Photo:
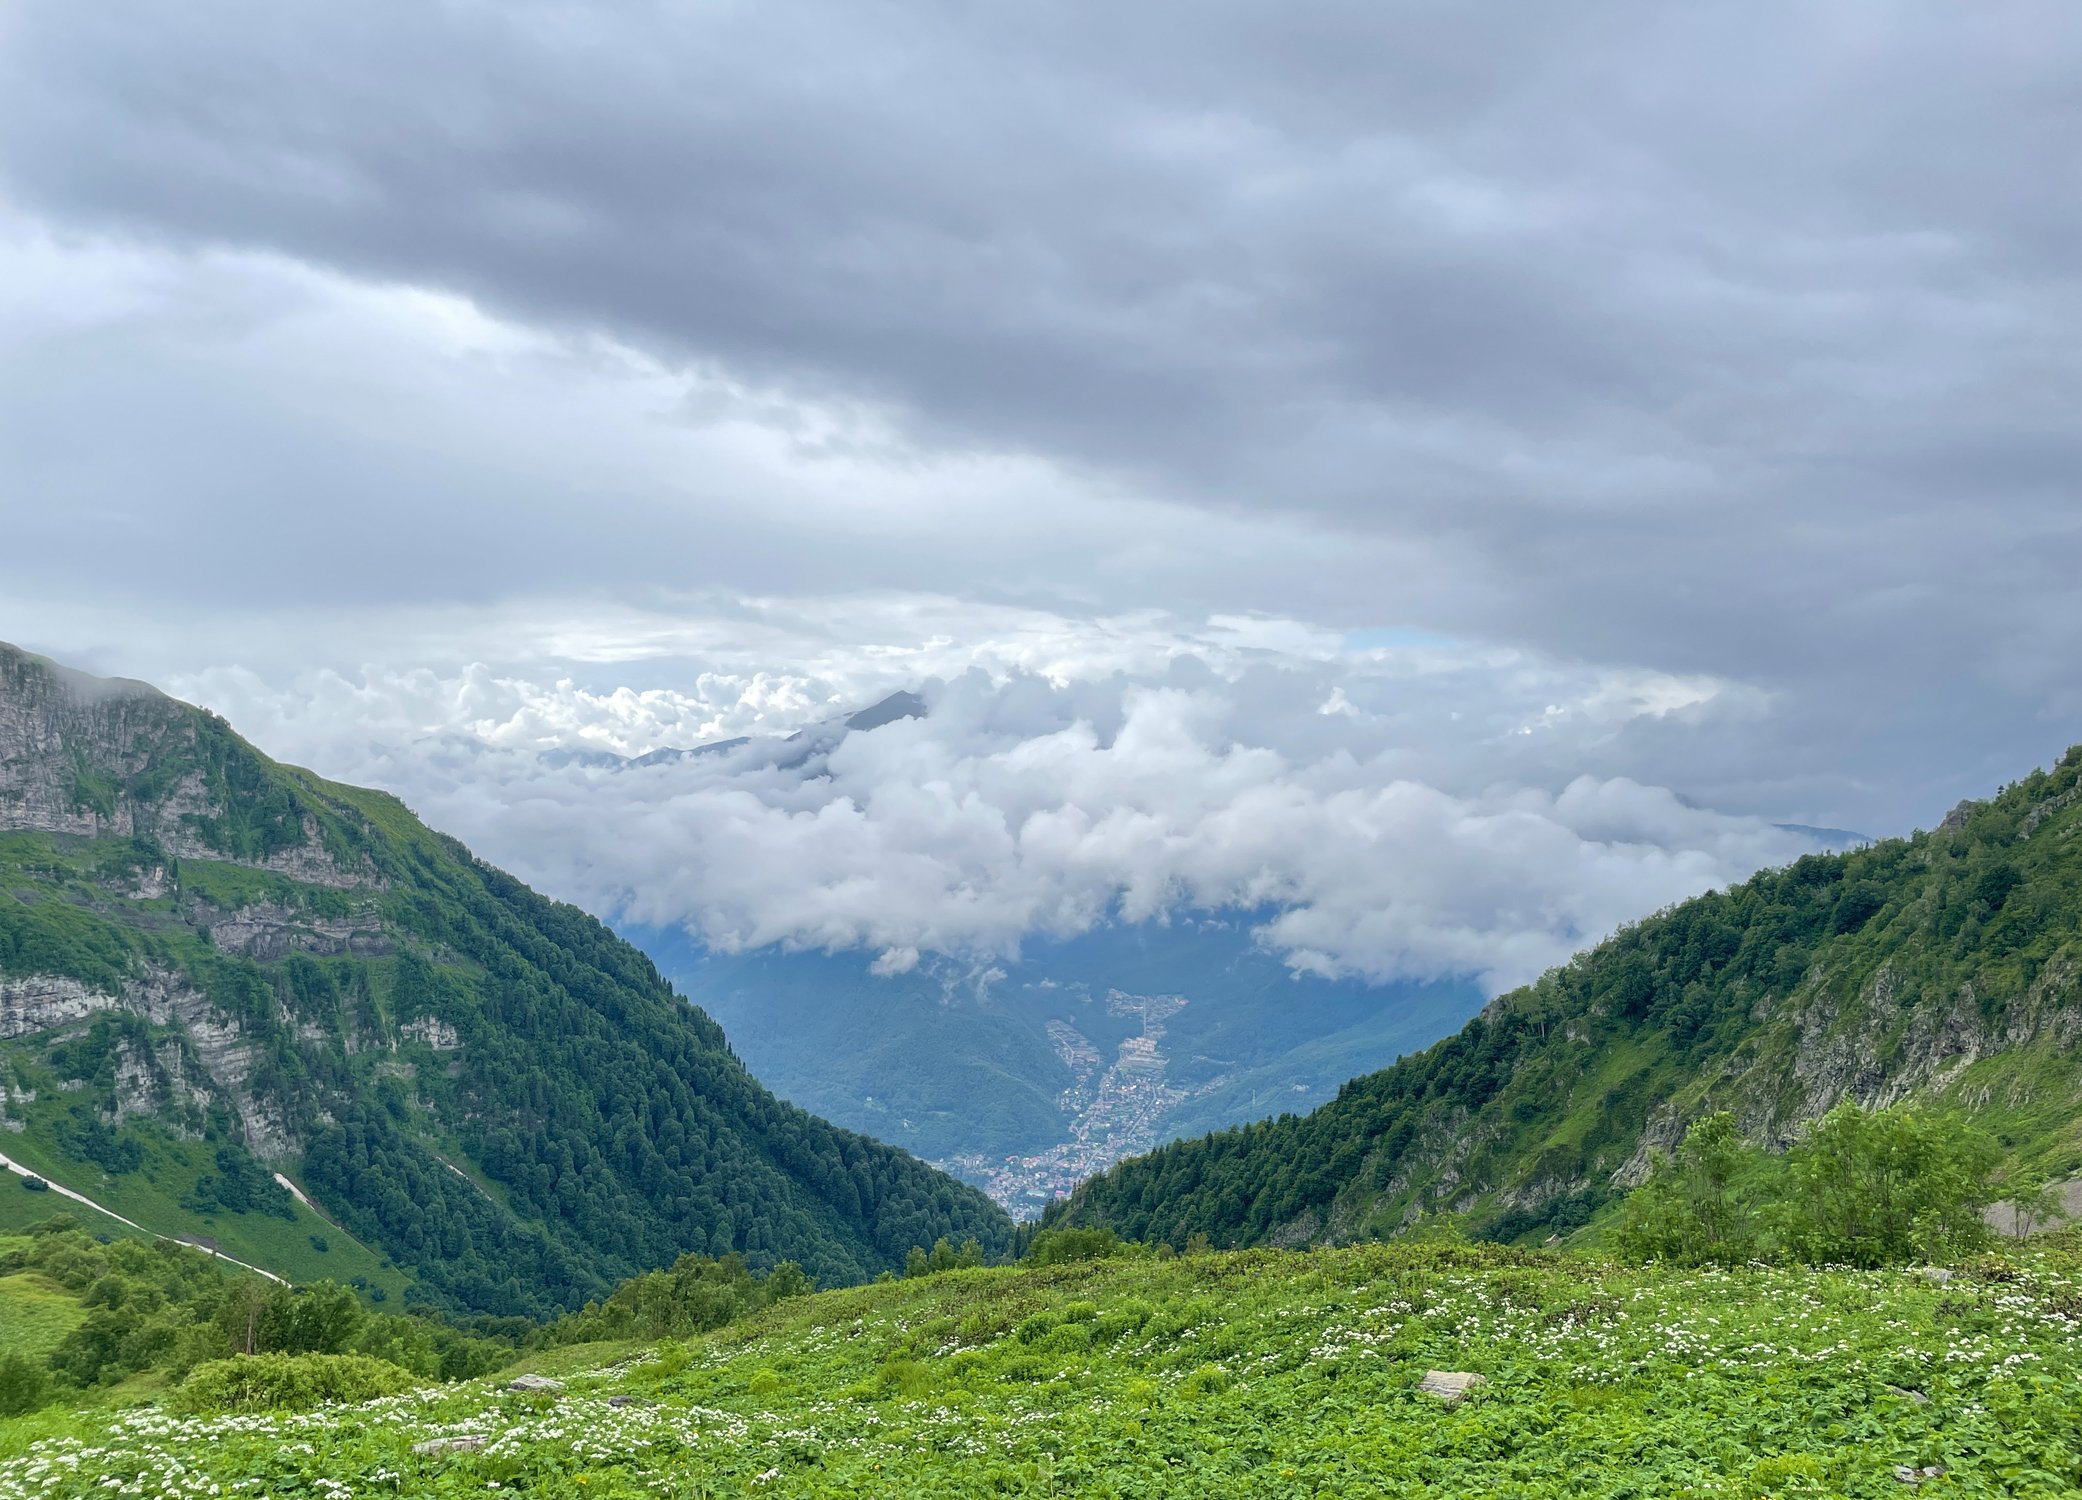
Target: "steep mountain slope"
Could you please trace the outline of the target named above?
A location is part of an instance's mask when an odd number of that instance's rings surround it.
[[[624,928],[674,982],[721,1022],[749,1066],[778,1093],[837,1122],[897,1142],[988,1190],[1008,1207],[1036,1210],[1092,1172],[1169,1139],[1324,1102],[1346,1078],[1433,1042],[1475,1014],[1483,997],[1472,983],[1373,985],[1299,977],[1251,941],[1248,920],[1228,918],[1108,925],[1072,939],[1029,942],[1016,962],[970,964],[929,957],[908,974],[872,975],[862,954],[762,950],[735,955],[706,951],[679,932]]]
[[[243,1246],[250,1260],[315,1212],[300,1242],[410,1274],[420,1292],[469,1309],[536,1313],[570,1305],[689,1250],[797,1260],[822,1281],[861,1280],[941,1236],[1002,1244],[1011,1226],[986,1198],[901,1152],[776,1101],[731,1054],[717,1025],[671,992],[649,961],[582,912],[548,901],[421,825],[391,796],[337,785],[265,759],[216,718],[134,683],[98,681],[0,646],[0,1150],[151,1229]],[[309,1196],[293,1203],[275,1173]]]
[[[1999,1135],[2019,1171],[2068,1174],[2082,1161],[2082,748],[1981,804],[1962,804],[1934,831],[1798,862],[1651,917],[1488,1007],[1459,1034],[1394,1067],[1350,1082],[1321,1109],[1166,1147],[1091,1180],[1051,1217],[1179,1243],[1199,1232],[1221,1245],[1345,1240],[1395,1231],[1420,1211],[1455,1210],[1498,1237],[1532,1237],[1572,1228],[1645,1174],[1652,1149],[1671,1147],[1699,1114],[1728,1108],[1751,1138],[1779,1146],[1842,1098],[1875,1107],[1911,1097],[1961,1104]]]

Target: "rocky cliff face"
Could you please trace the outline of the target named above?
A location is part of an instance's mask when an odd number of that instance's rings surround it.
[[[2028,984],[2019,1000],[1993,1016],[1984,1011],[1971,981],[1955,989],[1922,992],[1889,962],[1853,989],[1847,1002],[1825,973],[1816,973],[1778,1007],[1760,1007],[1757,1020],[1784,1026],[1790,1046],[1731,1058],[1706,1079],[1698,1101],[1665,1100],[1649,1117],[1630,1156],[1609,1180],[1617,1188],[1631,1188],[1646,1178],[1657,1153],[1669,1154],[1682,1140],[1687,1119],[1711,1105],[1733,1112],[1744,1136],[1777,1151],[1793,1144],[1807,1124],[1845,1100],[1876,1110],[1914,1099],[1952,1096],[1970,1110],[2027,1108],[2042,1085],[2013,1074],[1956,1089],[1978,1062],[2006,1057],[2070,1057],[2082,1052],[2082,994],[2075,955],[2062,955]],[[1582,1189],[1591,1183],[1547,1184],[1548,1192]],[[1547,1196],[1536,1186],[1518,1197],[1527,1203]]]
[[[98,991],[79,979],[53,975],[33,975],[12,979],[0,979],[0,1040],[53,1031],[119,1005],[121,994]]]
[[[80,1040],[95,1017],[133,1018],[149,1027],[123,1030],[109,1041],[109,1073],[96,1105],[110,1125],[141,1116],[159,1120],[178,1132],[197,1133],[197,1121],[215,1106],[228,1110],[232,1130],[246,1147],[263,1160],[285,1160],[302,1148],[302,1134],[282,1101],[258,1079],[271,1034],[294,1022],[284,1009],[257,1021],[227,1011],[175,971],[149,964],[103,988],[67,976],[35,975],[0,980],[0,1041],[29,1037],[47,1045]],[[14,1114],[0,1096],[0,1117]],[[84,1088],[89,1079],[64,1080]]]
[[[394,942],[384,933],[380,914],[370,909],[337,916],[317,915],[272,902],[262,902],[205,918],[206,929],[220,951],[247,955],[264,960],[281,958],[294,951],[329,956],[344,955],[383,956],[394,952]]]
[[[0,644],[0,833],[48,834],[67,839],[128,840],[138,856],[96,872],[96,895],[81,899],[144,929],[202,934],[217,951],[267,960],[294,953],[381,955],[393,951],[374,906],[322,912],[287,896],[226,909],[183,891],[178,871],[183,860],[242,866],[326,891],[376,890],[381,884],[365,861],[343,861],[327,848],[315,813],[286,803],[269,846],[239,848],[229,802],[238,794],[209,756],[209,740],[222,724],[140,682],[95,679]],[[303,1144],[289,1108],[254,1085],[268,1031],[295,1023],[279,1004],[264,1025],[227,1011],[175,967],[137,958],[89,978],[58,972],[0,975],[0,1040],[31,1037],[60,1041],[82,1035],[97,1015],[114,1014],[149,1023],[157,1036],[124,1035],[115,1042],[101,1115],[111,1124],[149,1115],[185,1131],[211,1107],[229,1110],[238,1138],[263,1159],[286,1159]],[[306,1027],[306,1041],[327,1041]]]
[[[224,831],[236,821],[235,790],[212,775],[211,740],[230,735],[220,721],[133,680],[93,678],[0,643],[0,831],[28,831],[89,838],[110,836],[143,840],[175,858],[209,858],[249,865],[304,883],[348,889],[377,883],[366,862],[342,864],[326,846],[314,816],[289,814],[266,847],[242,848]],[[144,884],[164,880],[164,871],[139,873]]]
[[[2017,1000],[1994,1016],[1983,1011],[1971,980],[1954,990],[1915,995],[1895,964],[1887,963],[1855,990],[1847,1006],[1819,983],[1797,995],[1790,1020],[1799,1034],[1784,1084],[1771,1090],[1761,1068],[1737,1074],[1727,1092],[1749,1134],[1777,1148],[1792,1143],[1803,1124],[1847,1098],[1869,1108],[1882,1108],[1916,1096],[1947,1091],[1980,1060],[2019,1054],[2067,1055],[2082,1045],[2082,993],[2078,993],[2076,956],[2063,953],[2036,975]],[[2030,1103],[2029,1086],[2023,1079],[2009,1078],[1967,1091],[1960,1101],[1972,1108]]]
[[[11,975],[0,970],[0,1042],[27,1038],[46,1048],[86,1040],[98,1019],[117,1026],[91,1050],[106,1054],[100,1079],[62,1078],[59,1089],[92,1090],[97,1117],[111,1127],[147,1118],[179,1135],[198,1136],[213,1110],[241,1144],[265,1162],[291,1162],[328,1113],[299,1106],[282,1073],[281,1043],[290,1038],[319,1054],[430,1042],[456,1049],[454,1027],[425,1015],[396,1023],[359,1015],[354,1024],[296,1014],[278,991],[256,1013],[212,996],[181,966],[149,957],[149,948],[187,936],[220,954],[273,963],[294,954],[377,958],[396,952],[374,897],[384,887],[366,856],[343,858],[328,845],[318,812],[274,785],[237,785],[241,768],[222,748],[236,745],[220,722],[139,682],[95,679],[0,644],[0,833],[52,835],[62,840],[128,841],[128,857],[95,868],[64,893],[69,903],[139,932],[138,949],[119,965],[89,965],[90,973],[34,972],[36,952],[52,952],[51,967],[61,970],[67,958],[49,941],[27,944]],[[266,898],[225,906],[215,881],[193,888],[195,870],[227,865],[263,872],[283,881]],[[0,1116],[16,1129],[39,1091],[16,1083],[0,1092]],[[243,796],[271,798],[271,819],[256,840],[235,803]]]
[[[114,784],[143,770],[169,734],[180,733],[180,706],[142,683],[91,678],[0,644],[0,829],[31,830],[90,837],[111,834],[128,837],[137,831],[136,808],[114,794]],[[179,814],[171,799],[153,814]]]

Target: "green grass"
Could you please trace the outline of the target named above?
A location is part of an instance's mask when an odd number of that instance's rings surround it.
[[[105,1478],[155,1494],[170,1476],[247,1493],[437,1494],[760,1496],[910,1495],[1640,1497],[1901,1496],[1895,1466],[1945,1468],[1921,1493],[2066,1497],[2081,1490],[2082,1240],[2071,1234],[1971,1264],[1942,1286],[1910,1270],[1677,1272],[1522,1251],[1391,1245],[1297,1253],[1267,1251],[949,1273],[798,1298],[684,1347],[587,1346],[535,1356],[530,1366],[570,1382],[562,1396],[523,1395],[485,1381],[303,1415],[177,1420],[151,1410],[1,1424],[0,1498],[97,1494]],[[1475,1371],[1487,1380],[1454,1408],[1417,1388],[1426,1370]],[[485,1436],[483,1451],[415,1456],[411,1444],[461,1432]]]
[[[38,1359],[48,1354],[85,1315],[76,1297],[33,1272],[0,1277],[0,1350],[25,1354]],[[10,1240],[0,1237],[0,1253],[12,1247]]]
[[[157,1235],[208,1234],[222,1253],[301,1284],[326,1279],[346,1283],[358,1276],[383,1289],[396,1307],[411,1278],[301,1204],[292,1204],[293,1219],[264,1214],[222,1212],[205,1218],[180,1208],[180,1200],[212,1166],[210,1145],[175,1139],[159,1131],[140,1137],[146,1158],[140,1170],[111,1175],[89,1164],[67,1161],[38,1126],[44,1106],[30,1106],[30,1128],[0,1140],[5,1154]],[[75,1212],[93,1233],[130,1231],[58,1194],[26,1192],[0,1181],[0,1227],[23,1227],[61,1211]],[[328,1251],[318,1253],[311,1241],[313,1234],[327,1242]]]
[[[0,1235],[29,1227],[62,1212],[72,1212],[90,1232],[99,1235],[133,1235],[138,1233],[114,1219],[53,1193],[31,1191],[24,1188],[22,1179],[10,1173],[0,1178]],[[0,1150],[13,1157],[18,1137],[0,1137]]]
[[[345,915],[366,898],[326,887],[299,882],[273,872],[231,862],[190,858],[179,862],[179,882],[183,895],[199,898],[227,911],[265,903],[332,916]]]

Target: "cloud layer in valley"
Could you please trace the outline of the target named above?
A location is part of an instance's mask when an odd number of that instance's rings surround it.
[[[1755,710],[1718,684],[1580,672],[1429,647],[1319,653],[1169,639],[1146,627],[1110,641],[1115,670],[1054,679],[1023,667],[979,666],[924,684],[931,713],[848,734],[830,709],[835,681],[705,673],[686,691],[590,693],[569,680],[543,686],[490,673],[318,675],[284,692],[244,674],[214,674],[176,687],[222,706],[280,747],[305,741],[343,773],[399,787],[424,813],[556,893],[645,925],[678,924],[720,948],[790,945],[857,951],[881,973],[903,972],[927,953],[1013,957],[1027,938],[1072,935],[1102,921],[1172,920],[1216,908],[1249,915],[1262,942],[1300,971],[1384,979],[1473,974],[1497,989],[1525,979],[1628,918],[1816,847],[1767,821],[1709,811],[1623,775],[1577,775],[1549,790],[1524,779],[1555,758],[1598,764],[1634,728],[1674,717],[1727,721]],[[618,758],[742,737],[745,743],[698,756],[630,766]],[[845,678],[855,693],[877,684],[870,662]],[[365,737],[341,766],[349,722]]]

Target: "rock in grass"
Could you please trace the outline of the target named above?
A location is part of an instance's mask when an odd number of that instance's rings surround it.
[[[1903,1465],[1893,1468],[1893,1476],[1901,1483],[1913,1486],[1944,1476],[1947,1471],[1944,1465],[1931,1465],[1916,1467]]]
[[[491,1439],[485,1434],[466,1433],[437,1438],[414,1444],[411,1450],[415,1455],[436,1456],[450,1452],[461,1452],[476,1451],[485,1447]]]
[[[517,1392],[544,1393],[559,1393],[565,1389],[564,1382],[555,1379],[533,1374],[524,1374],[509,1382],[506,1389]]]
[[[1467,1372],[1428,1371],[1419,1382],[1418,1390],[1439,1397],[1446,1406],[1451,1407],[1463,1399],[1473,1386],[1485,1383],[1485,1377],[1479,1374]]]

